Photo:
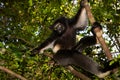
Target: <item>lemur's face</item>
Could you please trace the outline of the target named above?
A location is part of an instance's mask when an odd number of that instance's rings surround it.
[[[50,25],[50,29],[56,32],[61,35],[62,34],[65,32],[67,27],[68,27],[66,23],[68,23],[66,21],[68,20],[64,17],[61,17],[57,19],[51,27]]]
[[[53,29],[55,31],[59,33],[57,34],[61,34],[64,33],[65,29],[65,26],[63,24],[59,23],[55,24],[55,25]]]

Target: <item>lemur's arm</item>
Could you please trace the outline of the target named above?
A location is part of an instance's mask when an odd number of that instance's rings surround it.
[[[36,48],[31,51],[32,54],[30,55],[34,56],[34,55],[39,53],[43,53],[44,50],[49,48],[53,48],[54,43],[58,36],[58,34],[54,32],[49,36],[51,37],[49,37],[41,44]]]
[[[76,15],[72,18],[71,18],[69,22],[70,22],[70,25],[74,25],[72,26],[78,30],[84,30],[88,24],[88,18],[85,7],[84,2],[84,0],[81,0],[80,5],[80,7]]]

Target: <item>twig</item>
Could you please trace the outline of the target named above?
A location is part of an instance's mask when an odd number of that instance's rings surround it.
[[[48,57],[53,58],[53,55],[51,54],[46,53],[42,54]]]
[[[10,74],[22,80],[27,80],[27,79],[16,73],[2,66],[0,66],[0,70],[1,70]]]

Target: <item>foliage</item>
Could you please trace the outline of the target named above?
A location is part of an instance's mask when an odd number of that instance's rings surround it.
[[[36,55],[35,57],[31,57],[29,56],[30,52],[29,51],[37,46],[47,38],[51,32],[48,27],[54,22],[54,20],[61,16],[66,16],[70,18],[71,17],[76,13],[79,7],[79,2],[81,1],[73,0],[1,0],[0,3],[0,65],[6,67],[30,80],[50,80],[48,79],[55,80],[67,79],[70,80],[77,79],[77,78],[63,67],[50,65],[49,63],[51,59],[43,55]],[[100,22],[103,26],[105,30],[104,30],[107,37],[108,38],[105,38],[107,43],[108,43],[110,50],[114,53],[113,55],[116,53],[120,53],[120,1],[118,0],[90,0],[90,2],[93,14],[96,20]],[[91,47],[87,49],[89,50],[93,50],[94,51],[89,51],[87,52],[91,52],[90,56],[94,57],[95,60],[101,63],[102,63],[101,59],[106,59],[104,54],[98,54],[100,53],[104,53],[102,49],[96,50],[98,48],[94,47]],[[16,78],[2,71],[0,71],[0,80],[5,79],[5,80],[9,79],[11,80],[16,79]],[[115,75],[118,75],[119,77],[120,70],[119,73],[108,76],[106,79],[114,80],[115,78],[119,78]],[[88,32],[83,34],[81,36],[90,34],[89,33],[89,29]],[[97,77],[93,76],[91,77],[96,80],[97,80]],[[100,55],[98,59],[98,56],[93,56],[95,55]]]

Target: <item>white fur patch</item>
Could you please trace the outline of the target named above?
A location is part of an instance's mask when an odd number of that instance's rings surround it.
[[[45,52],[43,51],[50,48],[52,49],[55,41],[53,41],[53,42],[40,50],[40,54],[41,53]]]
[[[103,78],[110,74],[111,71],[106,71],[108,72],[101,73],[97,75],[99,78]]]
[[[55,54],[59,49],[60,51],[61,46],[60,48],[60,44],[59,46],[58,44],[54,46],[53,51]]]
[[[80,28],[80,27],[84,29],[86,25],[87,27],[88,23],[88,19],[87,15],[86,10],[87,9],[83,8],[81,13],[79,17],[79,21],[78,19],[76,26],[75,24],[76,28]]]

